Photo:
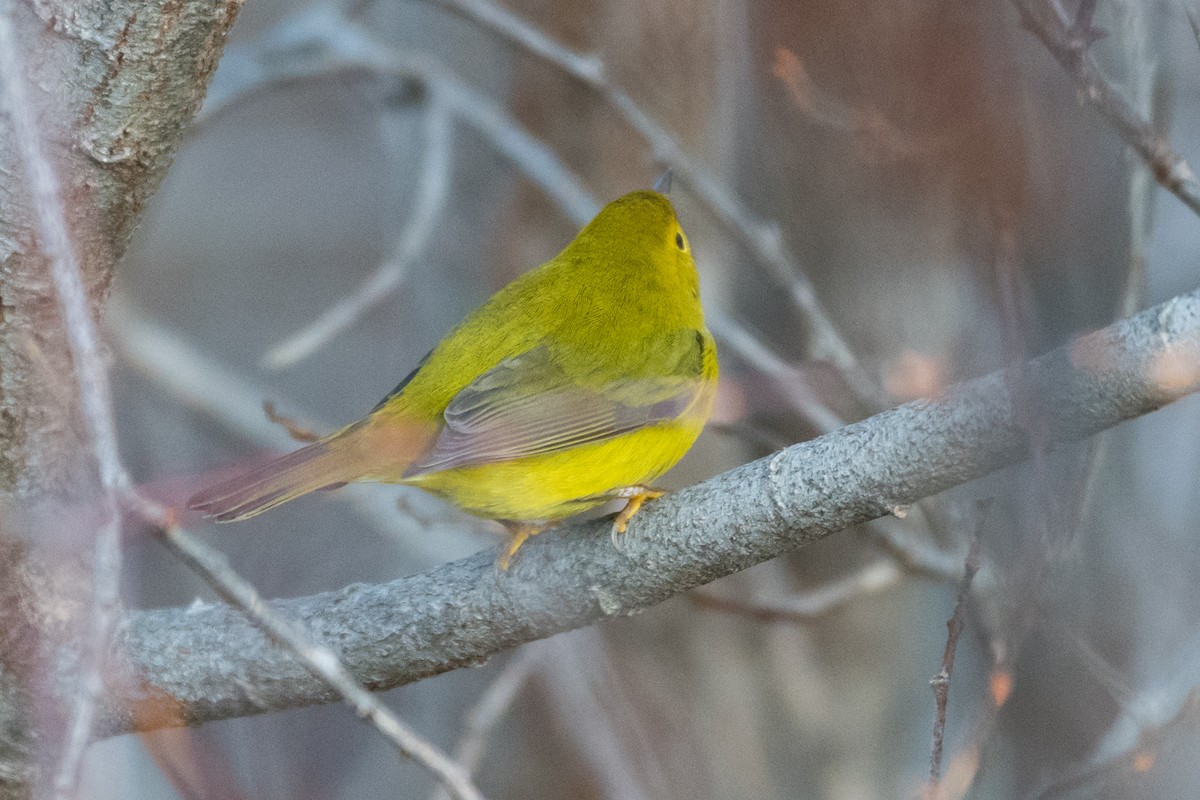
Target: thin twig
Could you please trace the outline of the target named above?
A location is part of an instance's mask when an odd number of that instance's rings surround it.
[[[0,103],[9,117],[15,142],[25,166],[35,214],[34,224],[40,249],[47,260],[71,356],[78,399],[103,498],[104,520],[95,532],[92,567],[92,605],[67,737],[53,785],[57,797],[72,796],[78,783],[84,752],[92,736],[96,703],[105,687],[106,656],[120,613],[120,519],[116,493],[130,482],[120,462],[112,411],[110,387],[100,352],[99,340],[83,280],[81,266],[68,227],[60,182],[39,134],[37,115],[27,98],[20,47],[12,27],[9,2],[0,3]]]
[[[907,571],[938,580],[953,580],[960,576],[965,551],[944,549],[935,545],[905,529],[896,517],[897,509],[892,509],[892,516],[884,517],[865,523],[865,527],[877,538],[878,543],[900,563]],[[925,504],[918,503],[914,507],[923,509]]]
[[[874,409],[886,405],[882,390],[860,364],[824,309],[811,282],[787,248],[778,224],[758,218],[732,189],[685,151],[675,138],[634,101],[628,93],[611,80],[603,63],[596,57],[581,55],[559,44],[519,16],[488,0],[429,0],[471,20],[559,68],[593,90],[627,122],[649,146],[655,160],[689,185],[699,200],[741,241],[787,290],[809,329],[809,352],[813,358],[828,361],[837,367],[858,399]]]
[[[708,313],[708,323],[719,342],[773,383],[781,393],[791,409],[807,424],[820,433],[828,433],[843,426],[846,422],[819,399],[802,372],[786,362],[757,336],[736,320],[721,314]]]
[[[51,262],[51,271],[69,339],[84,415],[106,499],[108,521],[98,533],[93,577],[95,598],[87,668],[75,706],[67,744],[54,785],[59,797],[71,794],[78,781],[83,751],[90,739],[97,698],[104,687],[103,668],[110,637],[116,623],[119,581],[119,535],[118,492],[143,516],[159,521],[158,528],[168,546],[228,601],[236,605],[276,641],[289,647],[312,671],[331,686],[404,754],[424,766],[460,800],[482,800],[482,795],[458,766],[414,733],[357,683],[329,649],[312,644],[298,628],[268,609],[251,586],[237,577],[224,558],[167,521],[171,515],[134,494],[118,455],[107,374],[99,353],[98,337],[63,214],[58,180],[41,149],[34,117],[27,105],[6,7],[0,10],[0,81],[17,142],[30,174],[41,245]]]
[[[931,141],[921,141],[902,131],[877,108],[871,107],[860,109],[844,102],[822,89],[813,79],[798,56],[786,47],[776,47],[772,75],[781,81],[799,111],[818,124],[847,135],[874,160],[908,158],[930,151],[938,143]]]
[[[847,576],[813,589],[794,593],[776,600],[755,599],[745,600],[730,597],[705,587],[692,591],[688,596],[700,608],[738,615],[761,622],[776,623],[809,623],[861,597],[877,593],[897,584],[905,572],[893,560],[879,560]]]
[[[512,657],[501,672],[490,684],[466,715],[462,733],[452,759],[470,776],[477,770],[482,761],[489,737],[495,727],[502,719],[526,685],[536,666],[537,658],[536,651],[527,647]],[[446,791],[439,785],[431,795],[430,800],[446,800]]]
[[[1013,0],[1025,26],[1037,36],[1077,85],[1081,96],[1111,123],[1118,134],[1144,161],[1157,182],[1175,195],[1195,213],[1200,214],[1200,194],[1195,176],[1187,161],[1177,154],[1169,140],[1137,112],[1123,95],[1101,71],[1087,50],[1096,35],[1090,25],[1080,28],[1079,18],[1071,22],[1056,0],[1046,3],[1051,14],[1037,13],[1029,0]],[[1081,7],[1081,12],[1089,8],[1086,2]]]
[[[394,79],[415,81],[453,116],[476,131],[554,201],[569,219],[579,225],[594,217],[600,207],[576,175],[546,143],[531,135],[493,99],[474,90],[438,61],[425,54],[395,48],[376,40],[335,6],[319,4],[293,16],[251,44],[229,48],[201,114],[206,121],[240,99],[271,85],[327,74],[358,70],[388,76]]]
[[[1200,22],[1198,22],[1196,12],[1194,8],[1189,7],[1184,9],[1197,46],[1200,48]]]
[[[319,434],[288,416],[277,411],[274,403],[268,400],[262,403],[263,412],[269,420],[283,428],[292,440],[303,443],[312,443],[317,441],[321,438]]]
[[[972,581],[979,569],[979,533],[977,529],[972,537],[964,564],[964,571],[958,587],[953,614],[947,623],[948,632],[941,669],[930,682],[935,695],[936,707],[936,717],[934,725],[929,784],[931,788],[930,795],[936,797],[940,781],[945,727],[950,685],[958,640],[965,623],[967,601]],[[985,508],[980,508],[979,515],[981,519],[985,514]]]
[[[372,694],[358,683],[330,649],[314,642],[300,627],[276,613],[263,601],[254,588],[232,569],[223,555],[169,522],[155,527],[165,545],[227,602],[241,610],[251,622],[277,643],[286,647],[316,676],[333,688],[361,719],[368,721],[404,755],[422,766],[453,796],[462,800],[483,800],[483,796],[474,784],[466,770],[413,731]]]
[[[549,696],[549,706],[558,719],[556,729],[562,733],[584,769],[590,773],[599,797],[641,800],[673,796],[677,787],[670,784],[668,769],[656,747],[655,735],[647,726],[643,709],[629,694],[621,675],[620,665],[612,659],[605,644],[603,627],[573,632],[542,645],[543,657],[539,673],[540,682]]]
[[[83,280],[81,267],[69,233],[59,179],[47,153],[43,149],[36,116],[27,99],[21,68],[19,44],[13,34],[6,1],[0,8],[0,78],[3,90],[0,95],[13,127],[14,137],[26,168],[37,217],[35,222],[41,251],[47,258],[75,365],[77,389],[102,486],[113,491],[129,484],[119,458],[108,381],[100,351],[99,340]]]
[[[251,622],[294,653],[305,666],[337,692],[361,717],[369,721],[405,755],[422,765],[459,800],[483,800],[483,796],[459,767],[441,752],[422,739],[352,678],[349,672],[329,649],[312,643],[304,632],[287,620],[271,611],[254,589],[234,572],[222,555],[190,536],[171,521],[172,513],[137,495],[131,488],[114,450],[112,466],[119,479],[111,494],[114,500],[118,490],[125,505],[153,524],[167,546],[185,563],[202,577],[224,599],[241,610]],[[98,360],[95,365],[106,389],[107,377]],[[0,14],[0,46],[5,43],[3,25],[5,18]],[[93,696],[88,714],[88,731],[95,704]],[[68,791],[74,782],[61,787]],[[110,406],[108,420],[110,427],[112,420]],[[107,637],[101,642],[107,645]]]
[[[554,198],[562,210],[576,223],[586,222],[599,207],[571,171],[560,163],[547,145],[526,133],[515,121],[496,111],[484,97],[463,90],[462,84],[446,80],[446,72],[426,61],[397,61],[396,54],[372,40],[351,22],[327,19],[332,9],[320,6],[294,18],[249,47],[232,49],[226,60],[244,65],[226,69],[241,77],[227,78],[221,90],[212,94],[204,112],[210,116],[238,98],[269,83],[354,67],[368,66],[378,71],[410,74],[430,83],[433,91],[447,94],[455,100],[450,106],[487,135]],[[492,27],[553,61],[569,66],[571,73],[584,76],[600,63],[589,57],[579,56],[541,36],[536,30],[511,25],[507,12],[479,3],[474,10]],[[351,319],[355,308],[393,288],[403,274],[403,267],[409,259],[396,257],[352,297],[342,302],[325,316]],[[788,399],[822,433],[843,425],[800,381],[789,384]],[[753,337],[730,320],[714,320],[714,327],[724,326],[730,345],[767,374],[778,378],[778,364],[765,365],[764,358],[780,361],[761,345],[746,344]],[[298,340],[324,324],[320,321],[273,350],[266,358],[273,367],[295,362],[284,349],[301,344]],[[413,228],[418,227],[421,215],[414,212]],[[437,174],[427,161],[427,178]],[[430,190],[436,182],[430,179],[424,186]],[[422,199],[434,193],[421,189]]]
[[[1152,729],[1146,730],[1129,749],[1101,760],[1084,764],[1067,774],[1027,795],[1028,800],[1048,800],[1059,797],[1102,796],[1109,794],[1095,791],[1121,777],[1129,777],[1145,772],[1153,767],[1157,759],[1157,754],[1172,732],[1186,725],[1195,726],[1200,720],[1200,686],[1192,690],[1173,716]],[[1079,791],[1090,787],[1094,790],[1088,793]]]
[[[1115,668],[1087,641],[1071,626],[1059,619],[1042,613],[1037,623],[1057,641],[1069,643],[1075,651],[1086,670],[1104,690],[1111,700],[1126,714],[1137,719],[1138,711],[1135,705],[1136,698],[1125,677]]]
[[[966,726],[968,730],[963,738],[965,743],[950,754],[945,770],[937,784],[926,783],[920,796],[925,800],[959,800],[971,796],[972,788],[981,775],[984,755],[989,749],[988,744],[998,728],[999,711],[1007,704],[1012,692],[1012,673],[1001,655],[1007,650],[1001,640],[990,639],[985,649],[990,661],[988,669],[988,687],[989,701],[978,708],[974,719]],[[986,591],[979,586],[977,574],[974,591],[978,595]]]
[[[351,293],[330,306],[313,321],[272,348],[263,358],[263,366],[272,369],[287,368],[308,357],[351,326],[365,313],[388,297],[405,279],[413,262],[425,249],[445,206],[449,191],[452,161],[453,126],[448,113],[435,96],[429,101],[426,112],[425,139],[425,163],[416,191],[416,198],[406,226],[396,241],[392,254],[374,273]]]
[[[1128,210],[1130,227],[1129,261],[1117,311],[1117,317],[1129,316],[1145,305],[1147,291],[1146,280],[1146,255],[1153,230],[1155,202],[1155,184],[1149,171],[1131,163],[1127,168],[1129,192]],[[1157,65],[1144,16],[1150,12],[1147,6],[1132,3],[1124,12],[1127,18],[1123,21],[1126,65],[1130,76],[1128,83],[1132,108],[1147,119],[1154,120],[1154,98],[1162,93],[1163,76]]]

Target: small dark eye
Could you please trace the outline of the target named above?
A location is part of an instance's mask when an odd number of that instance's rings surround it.
[[[677,232],[676,234],[675,241],[677,248],[684,251],[685,247],[684,240],[682,234]]]

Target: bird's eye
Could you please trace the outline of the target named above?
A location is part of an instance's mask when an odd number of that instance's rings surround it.
[[[683,250],[685,249],[684,239],[681,233],[677,232],[675,238],[675,242],[678,249]]]

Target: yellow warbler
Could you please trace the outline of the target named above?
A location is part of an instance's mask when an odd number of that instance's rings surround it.
[[[612,201],[554,258],[504,287],[451,331],[392,392],[363,419],[319,441],[193,497],[189,506],[223,522],[245,519],[314,490],[362,480],[413,485],[447,499],[468,512],[503,522],[514,535],[500,562],[502,569],[527,537],[564,518],[616,498],[627,500],[613,527],[620,533],[645,500],[661,494],[645,486],[673,466],[694,443],[711,411],[718,371],[715,345],[703,319],[696,268],[689,245],[668,199],[656,191],[639,191]]]

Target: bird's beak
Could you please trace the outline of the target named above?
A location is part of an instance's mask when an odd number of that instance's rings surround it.
[[[672,171],[668,168],[658,179],[654,185],[653,190],[664,195],[670,193],[672,182]]]

